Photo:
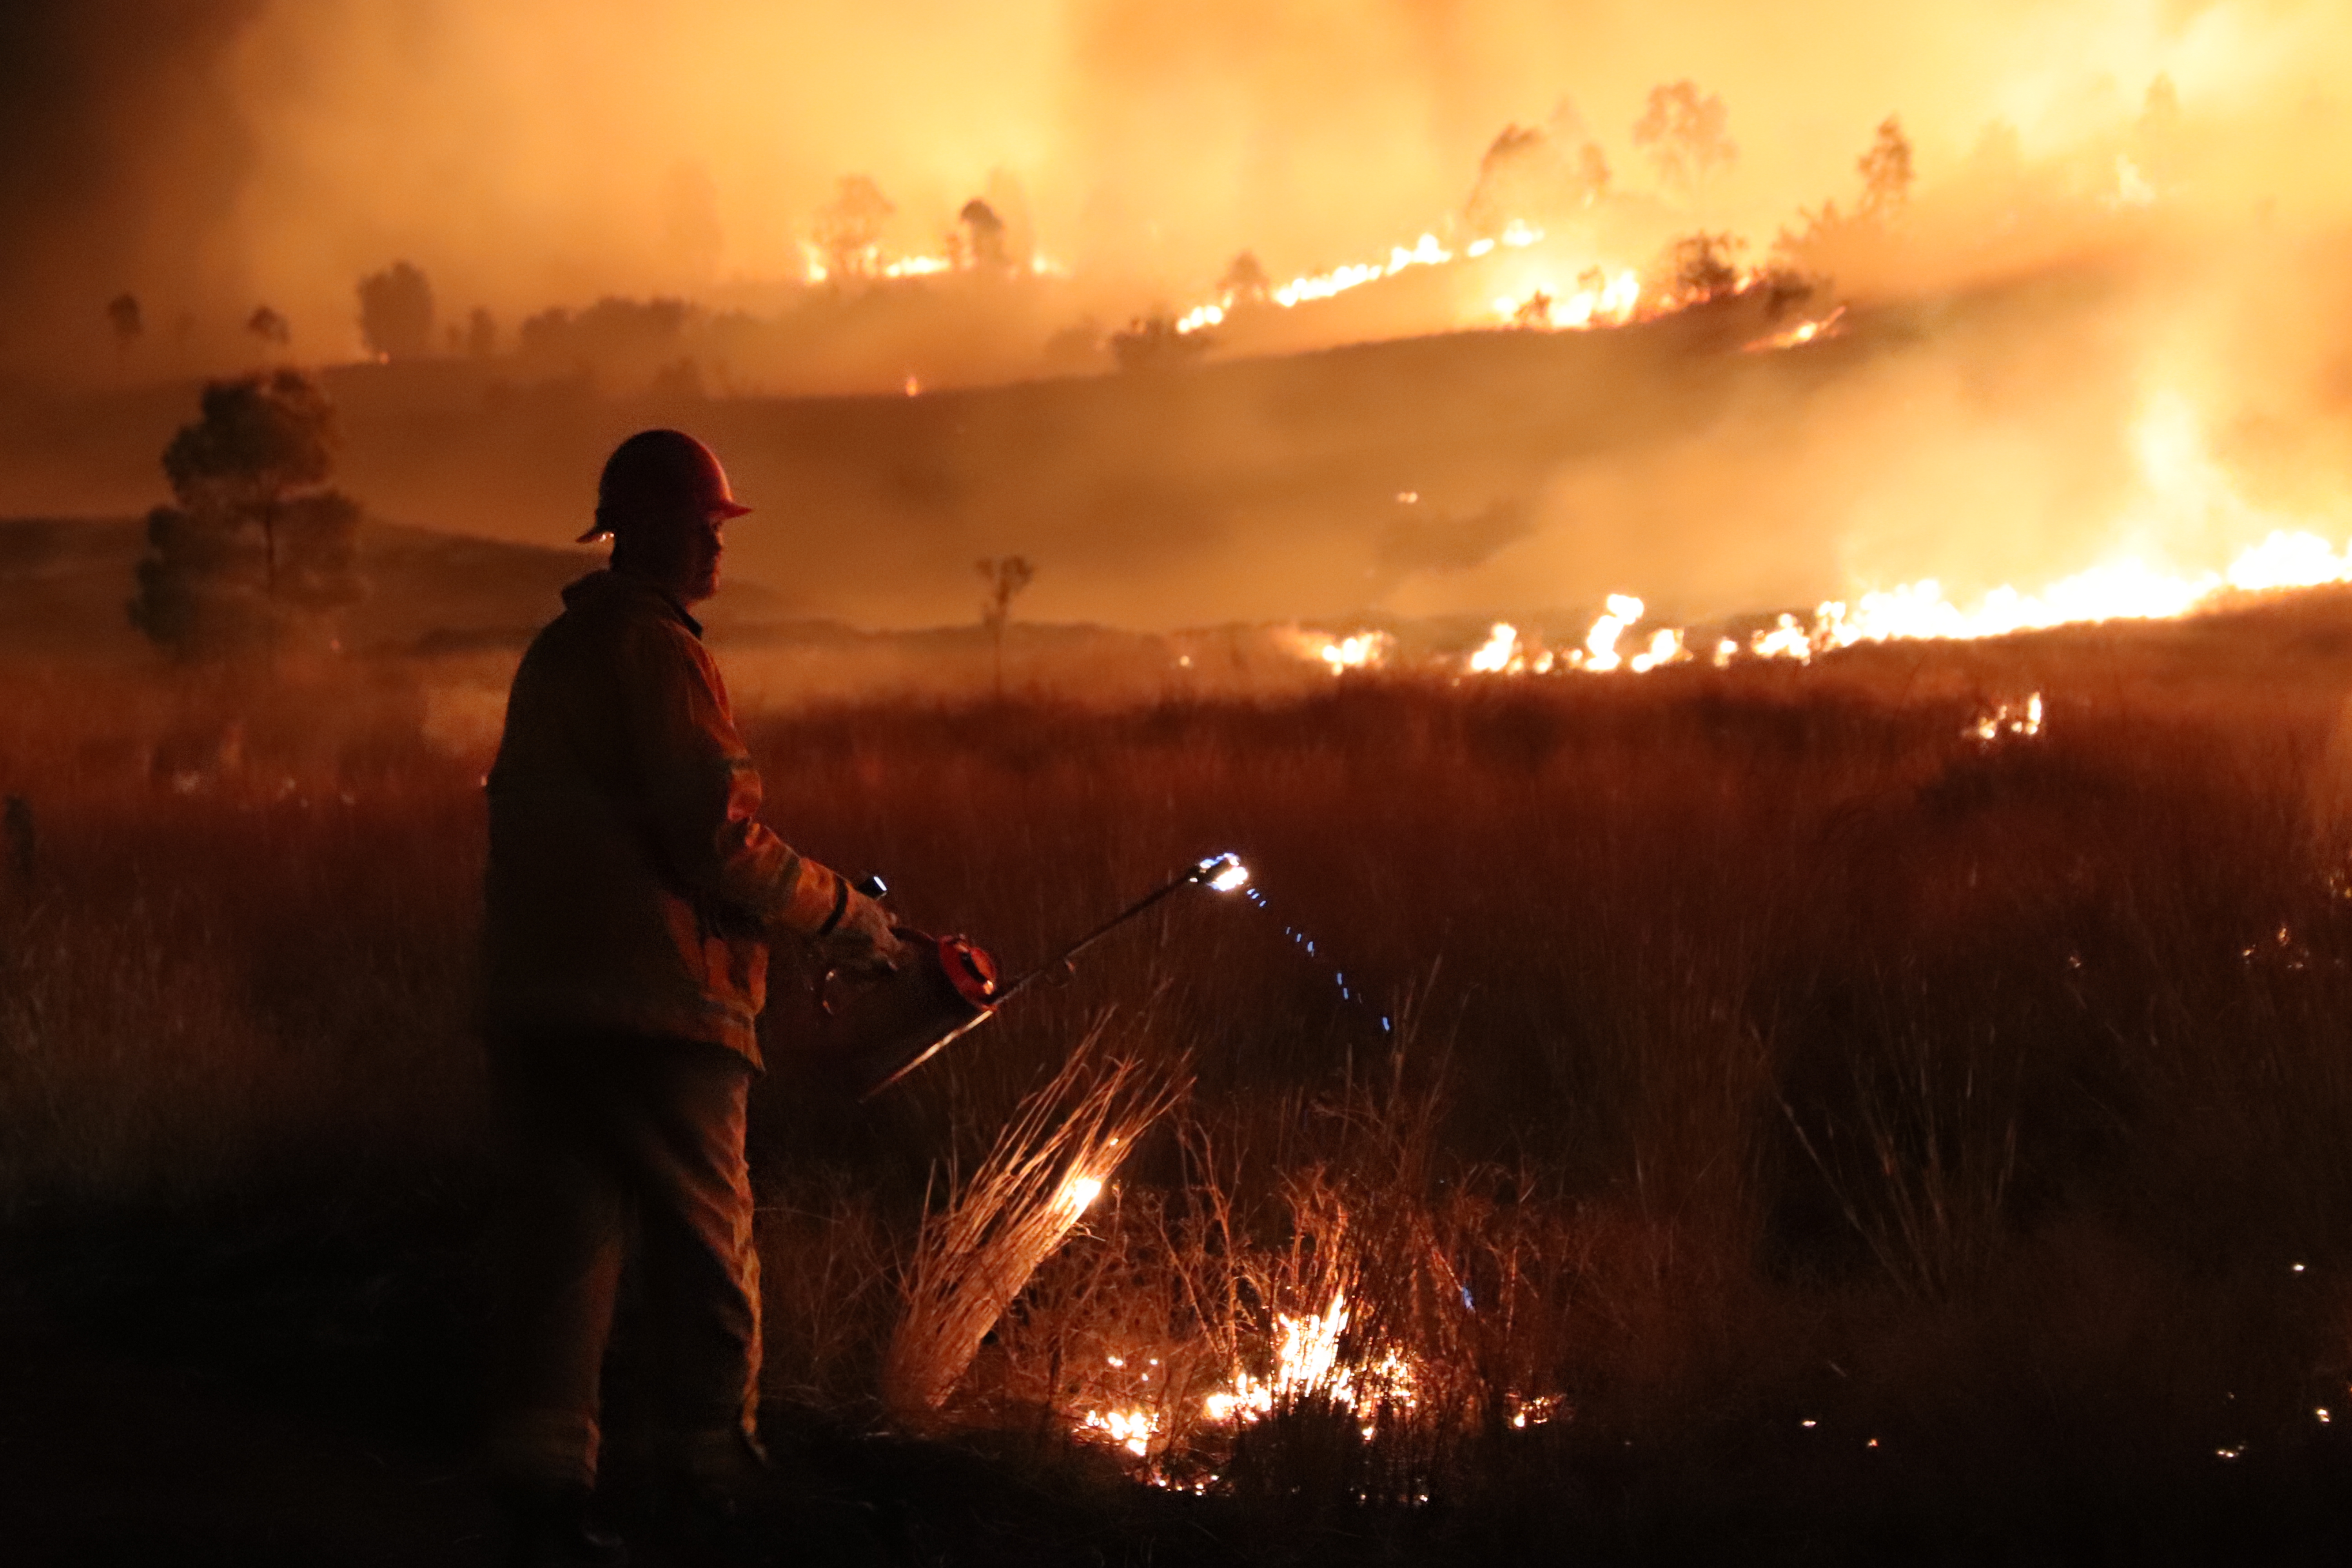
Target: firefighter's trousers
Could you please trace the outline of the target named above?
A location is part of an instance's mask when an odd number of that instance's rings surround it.
[[[497,1325],[492,1347],[490,1464],[510,1479],[551,1485],[593,1484],[599,1452],[602,1368],[625,1256],[634,1238],[644,1289],[654,1442],[684,1455],[751,1434],[760,1357],[759,1273],[744,1140],[751,1065],[733,1051],[698,1042],[638,1036],[510,1035],[492,1040],[490,1058],[505,1158],[503,1214],[497,1233]]]

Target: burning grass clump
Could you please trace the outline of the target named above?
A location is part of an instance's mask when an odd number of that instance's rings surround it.
[[[901,1283],[902,1307],[884,1359],[881,1385],[884,1406],[901,1422],[922,1426],[947,1398],[984,1340],[1043,1261],[1055,1251],[1101,1195],[1138,1139],[1163,1114],[1181,1089],[1167,1072],[1129,1060],[1100,1065],[1093,1058],[1103,1029],[1099,1025],[1087,1035],[1055,1077],[1027,1098],[967,1181],[950,1169],[940,1210],[926,1216]]]

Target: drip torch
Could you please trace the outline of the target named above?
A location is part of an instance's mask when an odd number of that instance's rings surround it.
[[[1229,851],[1203,858],[1138,899],[1036,966],[1008,981],[1001,980],[995,962],[986,951],[961,935],[936,936],[908,928],[895,929],[911,954],[897,970],[844,995],[835,992],[836,972],[828,970],[819,980],[818,999],[824,1018],[816,1048],[844,1089],[864,1101],[894,1085],[953,1041],[992,1016],[1003,1005],[1046,975],[1073,973],[1078,956],[1109,933],[1186,887],[1202,887],[1223,894],[1245,887],[1249,870]],[[868,897],[881,898],[887,889],[877,876],[857,884]]]

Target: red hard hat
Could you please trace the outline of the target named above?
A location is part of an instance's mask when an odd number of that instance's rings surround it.
[[[675,429],[648,429],[625,439],[609,457],[600,475],[595,524],[576,542],[589,543],[639,518],[688,515],[726,519],[742,515],[752,510],[734,500],[725,472],[716,455],[699,440]]]

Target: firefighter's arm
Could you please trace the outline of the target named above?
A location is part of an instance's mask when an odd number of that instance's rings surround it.
[[[627,641],[619,681],[629,750],[653,837],[668,871],[685,887],[762,926],[778,927],[814,940],[828,937],[848,919],[857,895],[837,873],[794,850],[758,818],[763,798],[761,781],[738,733],[715,666],[698,644],[681,631],[650,627]]]

